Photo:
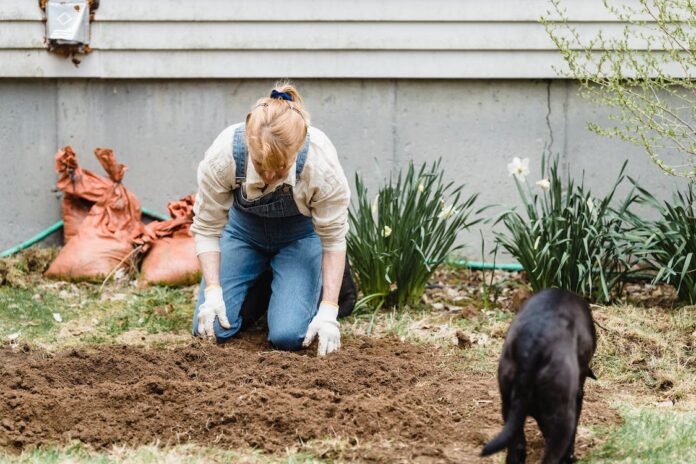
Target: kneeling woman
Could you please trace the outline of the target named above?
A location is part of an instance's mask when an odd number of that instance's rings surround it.
[[[248,290],[263,271],[270,267],[273,273],[272,293],[268,310],[269,341],[278,349],[295,350],[308,345],[318,335],[320,356],[340,348],[340,334],[337,319],[337,302],[344,269],[348,210],[350,191],[334,146],[323,132],[309,125],[309,117],[295,88],[288,84],[276,85],[269,97],[259,99],[242,123],[228,127],[215,139],[198,168],[198,193],[194,209],[195,215],[192,230],[203,275],[200,293],[193,320],[193,335],[215,337],[220,343],[236,335],[242,324],[240,309]],[[318,302],[323,286],[323,300]]]

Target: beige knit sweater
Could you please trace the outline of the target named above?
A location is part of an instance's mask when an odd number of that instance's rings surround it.
[[[288,175],[263,189],[265,185],[250,161],[247,165],[245,188],[246,198],[253,199],[263,196],[263,192],[272,192],[279,185],[285,183],[293,186],[294,199],[301,213],[312,218],[315,230],[322,242],[323,250],[346,250],[346,235],[348,228],[348,206],[350,202],[350,190],[335,148],[327,136],[320,129],[309,127],[310,145],[305,165],[299,179],[295,175],[295,165],[290,169]],[[228,220],[228,211],[233,206],[235,182],[235,164],[232,152],[233,131],[243,123],[239,123],[224,129],[206,152],[198,167],[198,192],[194,208],[195,215],[191,230],[194,235],[197,254],[220,250],[219,241],[223,229]]]

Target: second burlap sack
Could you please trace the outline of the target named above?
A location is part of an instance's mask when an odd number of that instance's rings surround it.
[[[152,222],[145,227],[145,232],[138,242],[143,245],[146,253],[141,265],[140,280],[141,286],[156,285],[191,285],[197,283],[200,279],[201,272],[195,249],[195,243],[189,228],[193,221],[193,206],[195,199],[195,195],[190,195],[167,205],[172,220]]]

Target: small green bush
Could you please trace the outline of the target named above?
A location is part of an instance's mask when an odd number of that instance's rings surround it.
[[[371,203],[361,176],[356,173],[357,205],[349,211],[350,231],[347,239],[349,255],[357,283],[365,296],[374,306],[411,305],[419,302],[427,283],[435,268],[445,260],[448,254],[460,249],[463,245],[455,245],[457,234],[480,220],[470,220],[477,197],[476,193],[462,200],[462,185],[455,188],[452,182],[444,184],[443,173],[439,160],[428,166],[424,164],[417,170],[411,162],[405,175],[400,172],[395,180],[391,177],[386,185],[380,187],[378,194]]]
[[[660,202],[646,190],[636,185],[640,193],[639,202],[653,207],[659,214],[659,220],[646,220],[634,214],[632,219],[636,225],[634,240],[638,246],[638,253],[645,257],[650,266],[656,271],[654,282],[664,282],[672,284],[677,288],[680,299],[691,304],[696,304],[696,193],[692,183],[682,192],[676,192],[671,202]]]
[[[564,183],[558,171],[558,158],[551,163],[548,172],[548,184],[535,190],[526,181],[522,182],[515,176],[516,186],[525,208],[526,218],[514,210],[506,211],[495,222],[502,222],[508,231],[496,234],[496,242],[511,254],[524,268],[534,291],[552,287],[568,289],[593,300],[605,302],[611,300],[630,272],[634,245],[623,237],[627,228],[624,221],[627,209],[637,198],[632,192],[615,210],[612,204],[617,187],[624,179],[625,162],[621,169],[614,185],[604,198],[595,198],[589,189],[584,186],[584,179],[577,185],[568,174]],[[546,157],[542,161],[542,177],[546,172]]]

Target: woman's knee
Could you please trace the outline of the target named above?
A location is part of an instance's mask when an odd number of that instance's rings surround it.
[[[217,344],[225,343],[238,334],[241,328],[241,319],[234,321],[235,322],[230,321],[231,327],[228,329],[223,328],[220,324],[217,318],[214,323],[214,331]]]
[[[281,328],[269,329],[268,340],[275,348],[286,351],[296,351],[302,349],[302,342],[306,333],[307,328],[302,329],[289,327],[285,327]]]

